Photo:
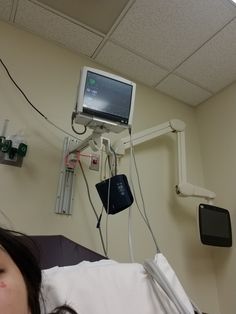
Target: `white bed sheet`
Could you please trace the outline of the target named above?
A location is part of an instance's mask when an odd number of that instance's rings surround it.
[[[66,303],[72,307],[80,314],[160,314],[164,313],[179,314],[173,303],[167,296],[163,289],[157,284],[158,298],[149,276],[142,265],[137,263],[120,263],[110,260],[102,260],[97,262],[83,262],[74,266],[60,267],[56,267],[43,271],[43,278],[42,293],[44,300],[46,312],[52,311],[55,307]],[[187,297],[179,282],[177,286],[181,289],[180,294],[187,303],[187,306],[192,307]],[[194,313],[191,307],[188,313]],[[161,258],[159,262],[166,265]],[[157,258],[153,260],[158,262]],[[173,280],[173,272],[171,275]],[[174,278],[175,283],[177,278]]]

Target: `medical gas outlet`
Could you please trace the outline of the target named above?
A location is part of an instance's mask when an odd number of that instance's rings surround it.
[[[23,159],[26,155],[27,151],[27,147],[28,148],[26,144],[22,142],[22,138],[20,139],[19,140],[19,136],[12,136],[11,139],[6,139],[5,137],[1,137],[0,140],[0,163],[3,164],[15,166],[20,167],[22,166]]]

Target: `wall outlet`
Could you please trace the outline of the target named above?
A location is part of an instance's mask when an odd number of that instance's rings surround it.
[[[90,160],[90,164],[89,168],[90,170],[99,171],[99,166],[100,162],[99,155],[92,155]]]

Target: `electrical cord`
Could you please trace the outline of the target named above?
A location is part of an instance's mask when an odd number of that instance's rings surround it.
[[[144,221],[150,233],[155,245],[157,253],[158,252],[160,252],[160,250],[158,246],[157,241],[154,234],[152,229],[147,215],[145,203],[142,190],[139,174],[135,156],[134,152],[133,152],[134,150],[131,133],[131,129],[129,129],[130,141],[130,150],[131,158],[134,160],[134,164],[137,178],[138,184],[139,189],[142,202],[143,212],[143,214],[139,206],[135,192],[135,191],[132,179],[131,178],[131,183],[134,196],[135,202],[140,214]]]
[[[133,154],[134,163],[137,177],[138,181],[138,183],[140,194],[142,200],[143,210],[144,215],[146,224],[150,232],[152,237],[155,244],[156,250],[158,252],[160,252],[160,250],[158,246],[157,241],[155,237],[149,221],[149,219],[146,212],[146,206],[145,204],[143,195],[141,186],[140,179],[136,162],[135,155]]]
[[[111,162],[110,157],[111,156],[107,155],[107,161],[109,168],[111,176],[113,176],[113,172]]]
[[[91,206],[96,217],[97,221],[97,227],[99,230],[100,237],[102,245],[103,251],[104,251],[104,255],[108,258],[107,252],[105,248],[102,232],[101,230],[100,223],[102,212],[99,217],[98,215],[92,201],[89,187],[87,179],[85,174],[84,171],[83,167],[80,160],[78,162],[81,169],[82,174],[85,182],[86,187],[89,200]]]
[[[135,262],[133,249],[133,245],[132,228],[132,206],[130,206],[128,210],[128,237],[129,251],[130,259],[133,264]]]
[[[4,63],[0,57],[0,62],[4,68],[10,79],[23,96],[30,106],[50,124],[60,131],[67,135],[76,139],[77,140],[82,141],[73,135],[64,130],[48,119],[40,110],[36,108],[26,95],[24,92],[19,86],[13,78],[9,71],[7,67]]]
[[[110,192],[111,182],[111,178],[109,178],[108,184],[107,199],[106,217],[106,252],[108,252],[108,221],[109,215],[110,199]]]
[[[115,151],[112,146],[110,148],[113,154],[115,162],[115,172],[114,170],[116,176],[117,174],[117,155]]]
[[[115,163],[115,167],[113,172],[113,164],[111,162],[111,156],[109,155],[108,154],[105,162],[108,162],[108,164],[111,176],[117,175],[117,155],[112,147],[110,147],[114,157]]]
[[[135,261],[134,256],[133,243],[133,239],[132,216],[132,205],[131,205],[128,210],[128,235],[129,253],[131,262],[134,263]],[[131,182],[131,186],[133,190],[132,179],[132,156],[130,156],[129,161],[129,181]],[[131,150],[130,151],[131,153]]]
[[[76,116],[76,112],[72,112],[71,119],[71,127],[74,132],[78,135],[82,135],[86,133],[87,129],[87,128],[88,127],[84,126],[84,130],[81,132],[77,132],[79,131],[75,130],[74,125],[74,120]]]

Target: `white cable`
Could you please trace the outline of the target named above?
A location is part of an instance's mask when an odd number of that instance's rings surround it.
[[[95,215],[97,222],[98,224],[99,220],[99,217],[94,206],[92,201],[89,187],[87,179],[82,165],[80,159],[79,161],[79,165],[81,169],[85,184],[87,191],[89,201]],[[105,248],[103,237],[100,225],[99,227],[99,232],[102,245],[105,256],[108,257],[107,252]]]
[[[185,303],[181,300],[179,296],[176,292],[174,288],[171,284],[167,279],[166,277],[153,261],[145,261],[144,265],[143,265],[148,274],[160,285],[165,292],[166,294],[173,303],[180,314],[189,314],[194,312],[192,310],[191,313]]]
[[[132,239],[133,241],[132,232],[132,206],[129,207],[128,218],[128,236],[129,250],[130,260],[133,264],[135,262],[133,248],[133,243]]]
[[[131,183],[133,191],[136,204],[139,211],[149,231],[151,235],[156,248],[156,252],[160,252],[160,250],[158,246],[157,241],[154,234],[152,229],[146,212],[146,208],[144,199],[141,185],[139,176],[138,169],[134,153],[133,142],[132,143],[131,131],[130,133],[130,152],[134,161],[134,164],[137,177],[138,185],[142,202],[143,212],[141,211],[136,198],[134,186],[132,181],[131,179]]]
[[[100,181],[104,180],[103,179],[103,170],[104,164],[103,157],[104,159],[103,154],[103,146],[101,146],[100,151],[100,160],[99,175]]]
[[[107,200],[106,216],[106,251],[108,255],[108,219],[109,215],[110,199],[110,190],[111,180],[111,176],[108,180],[108,185]]]
[[[129,207],[128,218],[128,235],[129,251],[130,259],[132,263],[135,261],[134,256],[133,244],[132,221],[132,206]],[[131,183],[132,181],[132,159],[131,150],[130,150],[129,167],[129,179]]]

